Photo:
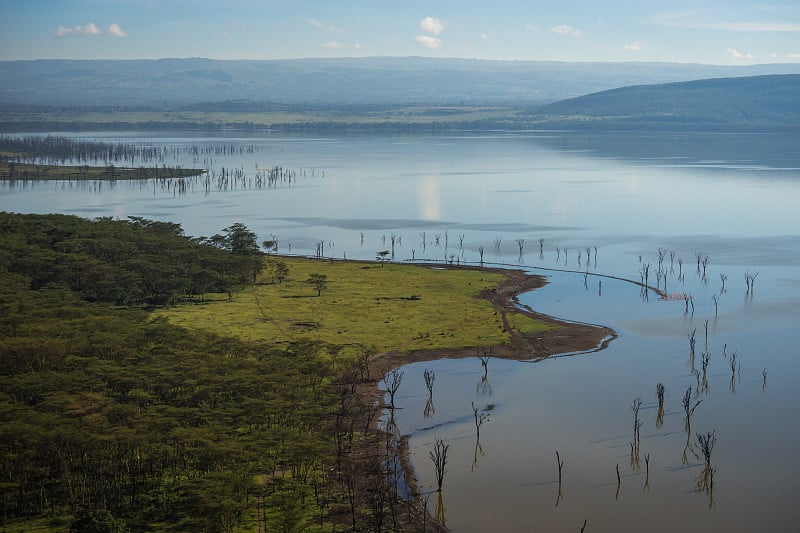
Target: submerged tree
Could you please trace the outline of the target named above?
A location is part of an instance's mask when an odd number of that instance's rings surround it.
[[[428,453],[434,465],[436,478],[437,482],[437,489],[440,493],[442,489],[443,479],[446,472],[447,456],[449,445],[445,444],[441,439],[436,438],[435,441],[434,449]]]
[[[394,410],[395,407],[394,402],[395,397],[403,378],[404,372],[396,368],[389,371],[383,379],[390,397],[390,409]]]
[[[656,427],[659,428],[663,427],[664,411],[665,386],[661,383],[658,383],[656,389],[657,394],[658,406],[656,422]]]

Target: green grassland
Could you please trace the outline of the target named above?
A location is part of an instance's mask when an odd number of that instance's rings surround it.
[[[221,299],[158,310],[157,316],[166,317],[175,325],[277,346],[287,345],[302,340],[310,340],[343,346],[352,345],[372,346],[379,352],[446,349],[497,346],[509,342],[501,320],[490,302],[476,297],[480,292],[494,287],[503,280],[502,274],[476,270],[445,270],[416,265],[378,264],[283,257],[271,257],[259,283],[235,294],[232,299]],[[520,313],[510,313],[509,323],[524,334],[544,330],[546,326]],[[289,270],[288,277],[281,282],[273,279],[269,270],[279,261],[285,263]],[[327,286],[318,297],[316,289],[306,281],[314,273],[327,276]]]

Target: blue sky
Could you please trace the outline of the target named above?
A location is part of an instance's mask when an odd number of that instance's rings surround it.
[[[800,4],[797,0],[753,1],[653,1],[645,0],[579,1],[355,0],[0,0],[0,60],[52,58],[81,59],[148,59],[170,57],[204,57],[216,59],[275,59],[316,57],[415,56],[521,60],[602,61],[665,61],[725,64],[800,62]]]

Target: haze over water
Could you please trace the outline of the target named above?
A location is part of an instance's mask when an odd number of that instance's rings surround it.
[[[800,518],[794,499],[800,431],[794,422],[797,401],[793,390],[800,370],[794,332],[800,320],[800,154],[797,139],[776,135],[584,135],[553,132],[481,135],[208,137],[191,134],[80,134],[73,137],[148,144],[258,146],[257,150],[194,160],[185,155],[167,164],[243,170],[248,175],[276,165],[298,170],[297,181],[273,188],[191,189],[184,195],[151,183],[82,184],[55,182],[2,184],[0,210],[23,212],[60,212],[83,216],[142,217],[180,222],[189,235],[211,235],[241,220],[263,240],[276,236],[281,251],[314,255],[316,242],[325,241],[325,256],[371,259],[390,246],[391,233],[400,238],[394,260],[423,259],[477,262],[483,246],[486,261],[519,264],[550,277],[548,287],[521,297],[521,302],[549,315],[613,327],[620,336],[604,351],[531,363],[490,359],[485,381],[479,359],[422,363],[405,367],[396,420],[400,433],[410,435],[411,458],[422,490],[436,488],[429,453],[437,437],[451,444],[442,497],[447,523],[455,531],[543,529],[577,531],[586,519],[587,531],[640,530],[792,531]],[[687,448],[682,396],[690,385],[695,393],[700,378],[692,372],[687,334],[697,328],[695,370],[701,370],[701,352],[710,353],[706,374],[707,390],[696,396],[688,443],[699,454],[696,434],[716,431],[714,497],[695,488],[704,461]],[[667,291],[693,294],[694,314],[686,312],[684,301],[662,301],[652,292],[645,301],[636,285],[593,275],[606,274],[639,281],[642,265],[651,264],[650,284],[655,286],[659,247],[663,249]],[[632,400],[642,397],[640,467],[631,466]],[[435,370],[434,416],[423,416],[428,393],[421,375],[425,368]],[[666,386],[664,425],[656,427],[656,383]],[[477,449],[471,401],[486,415]],[[556,449],[565,462],[561,495],[558,499]],[[709,257],[705,279],[696,270],[696,254]],[[746,292],[744,273],[757,274],[754,291]],[[649,483],[645,489],[645,453],[650,455]],[[732,372],[729,363],[735,351],[741,370]],[[616,464],[622,477],[617,494]],[[525,239],[521,256],[516,239]],[[536,267],[577,271],[561,273]]]

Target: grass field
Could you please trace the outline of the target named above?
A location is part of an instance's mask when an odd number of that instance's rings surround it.
[[[192,169],[148,167],[134,168],[81,166],[43,165],[32,164],[12,163],[5,161],[0,161],[0,180],[121,180],[182,178],[200,175],[205,170],[197,169]]]
[[[504,279],[501,274],[477,270],[445,270],[413,265],[385,264],[274,257],[268,261],[283,261],[289,268],[289,276],[281,283],[272,280],[267,267],[258,285],[236,294],[231,298],[184,305],[159,311],[157,315],[166,317],[175,324],[278,346],[302,340],[313,340],[340,345],[369,346],[378,352],[411,350],[498,346],[508,342],[509,337],[491,303],[476,297],[480,291],[494,287]],[[522,314],[511,314],[509,321],[513,328],[525,333],[543,330],[546,326]],[[318,297],[316,288],[306,281],[312,273],[327,276],[327,285]]]

